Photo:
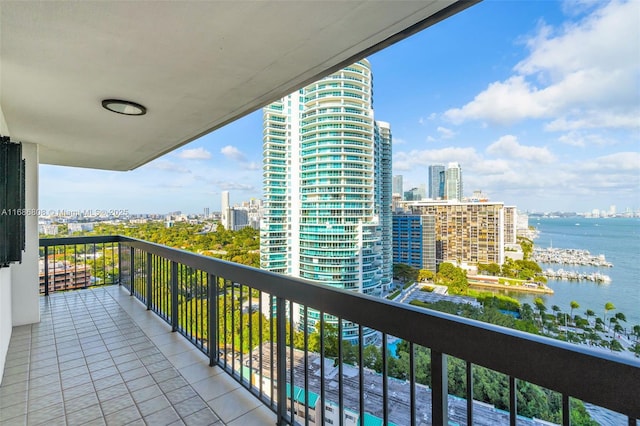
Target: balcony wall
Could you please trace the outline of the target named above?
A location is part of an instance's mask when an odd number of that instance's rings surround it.
[[[9,268],[0,268],[0,371],[4,370],[5,361],[11,335],[12,326],[11,309],[11,276]],[[7,136],[9,133],[4,114],[0,104],[0,135]],[[0,385],[2,382],[2,377],[0,377]]]
[[[23,255],[23,262],[0,269],[0,372],[4,367],[6,355],[11,335],[12,326],[39,322],[38,279],[38,218],[37,213],[26,217],[26,249]],[[38,210],[38,145],[30,143],[22,143],[23,157],[26,163],[26,174],[25,178],[26,198],[25,207],[34,211]],[[0,107],[0,136],[11,136],[2,110]]]

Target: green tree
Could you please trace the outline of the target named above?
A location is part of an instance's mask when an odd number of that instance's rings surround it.
[[[558,322],[559,320],[560,310],[559,306],[555,305],[552,305],[551,309],[553,310],[554,314],[554,322]]]
[[[507,257],[504,262],[502,266],[502,270],[501,273],[503,277],[511,278],[515,278],[516,276],[516,266],[514,260],[508,257]]]
[[[450,263],[446,262],[440,264],[437,272],[435,281],[437,284],[446,285],[451,289],[453,293],[465,293],[468,288],[468,281],[465,273],[461,268],[457,267]]]
[[[606,318],[609,311],[614,310],[615,310],[615,308],[614,304],[610,302],[606,302],[604,306],[604,311],[605,311],[603,320],[606,324]]]
[[[522,319],[526,321],[527,320],[533,321],[534,320],[533,309],[530,304],[526,303],[524,303],[521,307],[519,311]]]
[[[539,311],[540,319],[540,324],[542,328],[543,324],[544,313],[547,309],[542,298],[538,297],[537,296],[534,300],[534,304],[538,310]]]
[[[574,309],[578,309],[580,306],[578,302],[576,301],[571,301],[570,304],[570,317],[573,318],[573,311]]]
[[[501,271],[500,265],[496,263],[491,263],[487,264],[478,264],[478,272],[480,273],[485,272],[489,275],[493,276],[497,276],[500,275]]]
[[[611,351],[614,351],[619,352],[623,350],[624,349],[620,342],[617,339],[613,338],[609,343],[609,347]]]
[[[636,341],[638,341],[640,338],[640,325],[636,324],[637,325],[634,325],[632,329],[633,331],[634,336],[636,337]]]
[[[372,369],[376,371],[382,371],[382,356],[381,352],[379,348],[373,345],[368,345],[363,348],[363,366]]]
[[[393,265],[393,277],[404,283],[405,282],[410,282],[417,281],[418,273],[417,269],[405,264],[398,263]]]
[[[419,272],[417,281],[422,282],[427,281],[431,281],[435,278],[435,274],[431,271],[426,269],[420,269]]]
[[[595,317],[595,312],[593,310],[589,309],[587,309],[585,313],[585,317],[586,315],[588,322],[590,317]]]
[[[523,254],[523,259],[528,261],[530,257],[533,252],[533,247],[534,245],[533,241],[527,238],[521,236],[516,238],[521,247]]]

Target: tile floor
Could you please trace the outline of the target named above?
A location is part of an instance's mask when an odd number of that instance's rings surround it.
[[[57,293],[41,300],[41,323],[13,328],[0,394],[0,425],[199,425],[274,425],[276,416],[218,367],[209,367],[207,358],[181,336],[170,331],[170,327],[117,285],[103,288]]]

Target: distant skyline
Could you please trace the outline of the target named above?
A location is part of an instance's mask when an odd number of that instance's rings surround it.
[[[607,210],[614,204],[619,212],[640,209],[640,2],[578,0],[556,1],[487,1],[472,7],[368,58],[373,70],[375,119],[390,122],[393,135],[393,175],[403,175],[404,190],[428,184],[428,167],[432,164],[461,163],[465,197],[480,189],[493,200],[531,211],[576,211]],[[131,213],[170,212],[201,213],[205,207],[219,211],[222,191],[230,191],[231,203],[262,197],[262,114],[260,110],[130,172],[118,172],[40,165],[40,209],[45,210],[128,209]]]

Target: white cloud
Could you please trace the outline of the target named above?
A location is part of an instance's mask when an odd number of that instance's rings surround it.
[[[244,162],[246,161],[246,158],[244,154],[237,148],[231,145],[227,145],[221,149],[221,153],[227,157],[233,159],[237,161]]]
[[[584,147],[588,145],[593,146],[611,146],[620,143],[616,140],[598,133],[572,130],[558,137],[558,141],[569,146],[580,147]]]
[[[153,169],[170,172],[181,173],[181,174],[188,173],[192,173],[189,169],[165,159],[157,159],[147,164],[144,168]]]
[[[545,147],[538,147],[521,145],[515,136],[511,135],[506,135],[499,138],[498,140],[487,147],[486,151],[492,155],[514,159],[532,161],[540,163],[550,163],[555,161],[555,156]]]
[[[487,120],[497,124],[509,124],[525,117],[536,118],[545,116],[545,107],[536,99],[535,90],[522,76],[514,76],[503,82],[492,82],[487,89],[476,96],[473,101],[460,108],[451,109],[445,112],[445,116],[455,124],[459,124],[469,119]]]
[[[232,191],[230,190],[239,191],[255,191],[256,189],[253,185],[245,184],[237,182],[219,181],[218,183],[217,181],[217,186],[221,188],[223,190],[227,190]]]
[[[578,166],[579,170],[593,171],[609,170],[623,172],[636,172],[636,182],[640,181],[640,153],[636,152],[620,152],[596,158],[580,164]]]
[[[533,36],[526,38],[525,43],[531,54],[514,66],[514,75],[503,81],[493,82],[470,102],[459,108],[450,109],[443,115],[457,125],[467,120],[482,120],[501,125],[510,124],[523,119],[552,119],[545,129],[552,131],[599,127],[616,128],[640,128],[640,97],[637,90],[640,65],[638,54],[640,47],[640,15],[635,1],[621,2],[613,1],[596,9],[584,19],[576,22],[568,22],[558,29],[543,24]]]
[[[420,168],[424,169],[426,175],[426,168],[432,164],[445,164],[454,161],[463,165],[472,163],[478,161],[479,157],[474,148],[469,147],[465,148],[448,147],[443,149],[433,150],[414,150],[407,152],[398,152],[394,154],[393,163],[393,167],[394,171],[406,171]]]
[[[562,9],[564,13],[568,15],[575,16],[585,12],[599,5],[602,0],[564,0],[562,4]]]
[[[486,159],[486,160],[471,164],[469,170],[473,171],[473,172],[483,176],[500,175],[504,176],[505,175],[512,172],[513,162],[501,159],[493,160]]]
[[[247,163],[243,168],[246,170],[252,170],[250,171],[260,170],[262,167],[262,165],[256,162],[249,162],[251,163]]]
[[[586,145],[584,137],[576,132],[569,132],[569,133],[562,135],[558,138],[558,141],[564,144],[576,147],[585,147]]]
[[[545,130],[550,131],[566,131],[584,129],[613,128],[627,128],[632,129],[640,126],[640,108],[638,111],[634,111],[617,113],[613,113],[605,111],[585,111],[581,118],[570,119],[563,117],[554,120],[545,125]]]
[[[452,130],[441,126],[438,126],[436,130],[438,130],[437,131],[443,139],[448,139],[452,138],[455,134],[456,133]]]
[[[206,160],[211,158],[211,153],[204,148],[200,147],[201,148],[186,149],[178,153],[177,155],[179,158],[191,160]]]

